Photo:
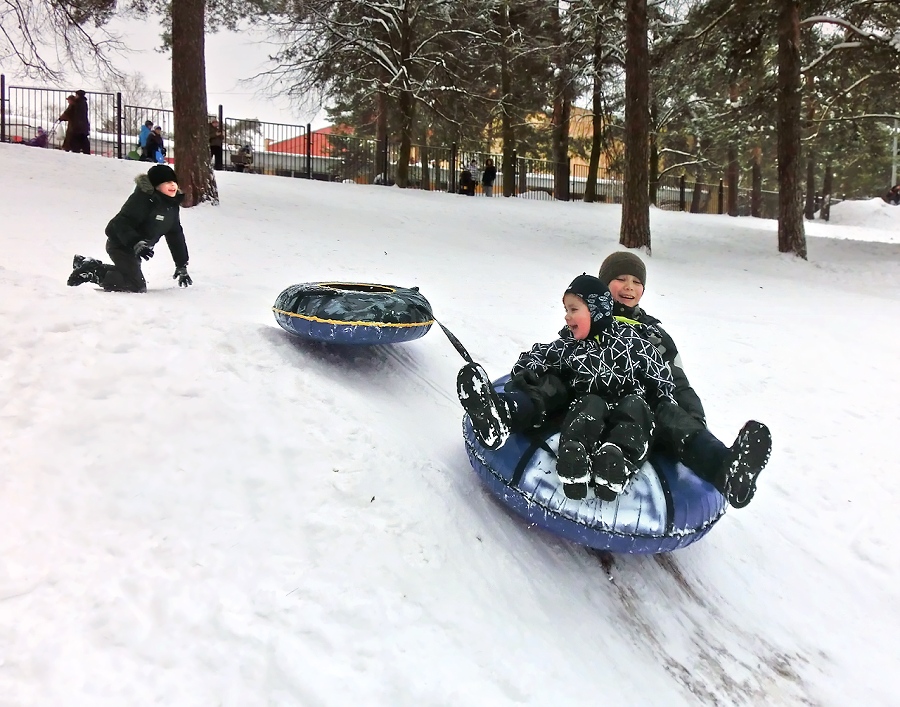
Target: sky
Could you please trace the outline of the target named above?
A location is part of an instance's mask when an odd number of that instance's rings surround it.
[[[407,344],[348,349],[306,342],[278,328],[270,309],[280,291],[294,283],[341,280],[420,287],[438,316],[495,378],[507,373],[521,351],[554,338],[564,320],[561,299],[566,284],[616,250],[621,209],[613,205],[482,198],[236,173],[216,173],[222,202],[183,211],[193,287],[179,290],[165,246],[144,267],[150,291],[143,295],[105,293],[90,285],[66,288],[73,253],[104,258],[104,227],[131,192],[136,163],[1,144],[0,187],[6,205],[0,247],[0,706],[47,705],[510,706],[576,704],[645,705],[897,705],[900,628],[896,451],[900,381],[900,209],[875,200],[834,205],[832,223],[808,223],[809,262],[778,253],[775,221],[651,211],[653,246],[643,303],[674,338],[715,433],[729,443],[746,419],[760,419],[773,430],[773,455],[748,508],[729,511],[700,542],[664,556],[616,556],[608,573],[593,553],[520,520],[485,490],[465,455],[454,378],[463,361],[438,330]]]
[[[219,104],[223,105],[226,115],[233,118],[255,118],[268,122],[304,125],[311,122],[314,129],[328,125],[324,113],[318,104],[297,105],[283,97],[267,95],[261,80],[246,82],[257,74],[271,67],[268,57],[276,50],[258,30],[247,29],[239,32],[223,31],[206,35],[207,94],[211,113],[215,113]],[[161,90],[165,94],[171,94],[171,53],[157,51],[160,44],[159,33],[151,22],[135,19],[117,18],[108,25],[108,29],[121,37],[128,51],[113,58],[115,66],[126,74],[142,73],[148,87]],[[96,78],[82,77],[70,71],[66,79],[86,90],[101,90]],[[0,68],[8,77],[8,81],[19,81],[16,66],[8,59]],[[41,82],[23,80],[24,85],[45,85]]]

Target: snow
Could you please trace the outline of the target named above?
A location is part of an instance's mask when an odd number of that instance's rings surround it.
[[[73,253],[103,257],[105,224],[127,197],[140,164],[0,144],[0,185],[5,203],[0,281],[0,705],[517,705],[586,704],[675,705],[897,704],[900,606],[896,600],[899,477],[893,444],[900,421],[900,250],[896,212],[872,202],[835,205],[832,223],[809,223],[809,262],[778,253],[775,221],[652,211],[653,249],[644,303],[674,337],[715,432],[729,443],[746,418],[762,419],[773,429],[774,453],[751,506],[729,512],[702,542],[667,556],[616,556],[608,575],[595,555],[520,521],[486,493],[467,463],[454,378],[463,362],[438,329],[409,344],[350,350],[302,342],[277,327],[270,308],[281,289],[299,281],[342,280],[419,286],[440,318],[494,377],[507,373],[519,352],[554,337],[563,321],[561,294],[574,275],[596,271],[602,258],[617,247],[620,206],[481,198],[219,172],[222,204],[183,211],[195,287],[178,289],[165,247],[146,265],[147,295],[106,294],[91,286],[65,287]]]

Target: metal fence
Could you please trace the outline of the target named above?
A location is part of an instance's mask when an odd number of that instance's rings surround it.
[[[223,107],[219,105],[217,118],[224,131],[224,168],[267,175],[370,184],[393,184],[397,177],[399,146],[329,128],[312,132],[311,127],[223,116]],[[486,161],[491,158],[498,171],[493,193],[500,195],[506,192],[521,198],[552,200],[583,200],[588,183],[588,166],[574,160],[561,164],[511,154],[513,182],[505,186],[503,155],[463,150],[450,146],[412,145],[407,175],[409,188],[476,195],[484,195],[481,178]],[[166,149],[166,161],[173,162],[175,153],[174,115],[172,110],[145,106],[123,105],[121,93],[86,92],[91,126],[91,152],[114,158],[137,158],[139,131],[147,120],[161,127]],[[58,119],[66,107],[69,90],[6,85],[5,76],[0,75],[0,142],[18,142],[32,139],[40,126],[49,131],[49,148],[62,149],[65,128]],[[729,192],[721,180],[717,183],[690,182],[683,176],[663,175],[651,188],[651,199],[660,209],[712,214],[725,213]],[[777,218],[778,192],[760,192],[755,202],[751,189],[737,189],[738,215],[756,215],[766,218]],[[601,167],[596,177],[593,201],[601,203],[621,203],[624,196],[622,176]],[[474,181],[474,188],[464,189],[461,185],[466,170]]]

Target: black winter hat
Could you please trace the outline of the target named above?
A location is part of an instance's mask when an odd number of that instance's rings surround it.
[[[646,267],[642,259],[633,253],[625,251],[618,251],[609,255],[603,262],[600,267],[599,276],[603,283],[607,284],[621,275],[631,275],[639,280],[646,286]]]
[[[574,279],[564,293],[578,296],[586,303],[592,322],[589,336],[596,336],[609,327],[613,319],[613,299],[606,284],[596,277],[586,274],[582,274]]]
[[[150,168],[147,174],[150,182],[153,187],[156,187],[166,182],[172,181],[177,183],[177,177],[175,172],[170,166],[163,164],[159,164]]]

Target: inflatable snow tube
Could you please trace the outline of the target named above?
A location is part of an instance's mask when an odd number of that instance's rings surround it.
[[[663,553],[687,546],[703,537],[725,513],[726,500],[715,488],[678,462],[656,455],[643,465],[626,490],[615,501],[603,502],[590,492],[585,500],[569,500],[563,492],[555,467],[559,432],[549,432],[540,439],[531,439],[523,435],[514,435],[498,450],[487,450],[476,440],[469,418],[464,416],[463,426],[466,448],[472,466],[493,494],[503,503],[530,521],[568,540],[593,548],[618,553]],[[501,392],[508,376],[494,382],[494,388]]]
[[[415,288],[406,288],[377,284],[334,282],[317,282],[292,285],[279,294],[273,309],[277,323],[288,332],[307,339],[331,343],[365,345],[398,343],[418,339],[426,334],[434,322],[430,304]]]

